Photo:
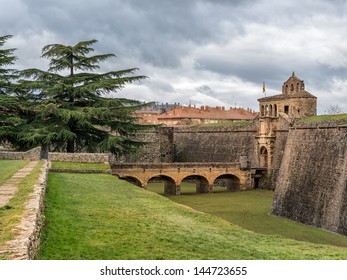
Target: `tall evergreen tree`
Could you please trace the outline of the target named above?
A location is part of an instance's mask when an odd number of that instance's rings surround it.
[[[20,114],[20,104],[15,81],[17,77],[17,71],[14,69],[8,68],[9,66],[14,64],[16,59],[13,52],[17,49],[12,48],[10,49],[2,49],[7,40],[13,36],[11,35],[7,35],[3,36],[0,36],[0,143],[8,141],[12,142],[15,138],[16,133],[15,132],[16,126],[21,123]]]
[[[44,146],[54,150],[70,152],[81,151],[109,151],[116,155],[121,155],[133,150],[142,143],[134,139],[134,133],[145,128],[145,126],[137,124],[132,112],[144,105],[139,101],[121,98],[108,98],[107,94],[120,90],[127,84],[144,79],[145,76],[133,75],[138,69],[134,68],[104,73],[98,73],[92,72],[99,69],[99,63],[113,57],[113,54],[105,54],[89,56],[87,55],[95,50],[91,47],[97,40],[81,41],[73,46],[57,44],[46,45],[42,50],[42,57],[50,60],[48,72],[37,69],[28,69],[21,72],[26,79],[19,82],[26,91],[31,102],[27,108],[27,122],[22,128],[18,135],[17,144],[23,148],[27,148],[38,145]]]

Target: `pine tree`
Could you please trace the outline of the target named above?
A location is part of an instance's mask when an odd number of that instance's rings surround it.
[[[81,151],[109,151],[116,155],[120,155],[130,152],[143,143],[134,139],[134,133],[147,127],[137,124],[133,112],[144,105],[139,101],[122,98],[112,98],[106,97],[109,93],[113,93],[121,89],[127,84],[144,79],[147,77],[133,75],[138,69],[134,68],[104,73],[98,73],[92,72],[99,69],[99,63],[115,56],[111,54],[106,54],[90,56],[87,55],[95,50],[91,47],[97,40],[81,41],[72,47],[59,44],[46,45],[42,50],[42,57],[50,60],[48,72],[37,69],[26,69],[21,74],[27,79],[20,81],[22,88],[26,90],[29,102],[27,102],[27,122],[22,128],[18,135],[17,144],[23,148],[27,148],[39,145],[53,150],[70,152]]]
[[[0,143],[7,142],[11,142],[15,140],[16,135],[15,131],[17,126],[21,123],[20,114],[20,98],[17,94],[17,90],[15,81],[17,77],[17,71],[14,69],[6,68],[15,63],[16,57],[13,55],[16,49],[13,48],[9,49],[2,49],[7,40],[13,36],[11,35],[6,35],[4,36],[0,36]]]

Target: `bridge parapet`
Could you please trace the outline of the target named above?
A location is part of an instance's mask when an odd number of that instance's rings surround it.
[[[148,169],[169,168],[195,168],[193,167],[202,168],[225,168],[240,169],[240,163],[236,163],[216,162],[201,163],[195,162],[185,162],[183,163],[116,163],[112,164],[111,168],[114,169],[121,169],[142,168]]]

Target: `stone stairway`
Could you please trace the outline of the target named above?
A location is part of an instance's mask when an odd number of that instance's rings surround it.
[[[0,207],[2,207],[9,203],[10,199],[14,196],[18,189],[18,187],[20,183],[27,175],[31,173],[33,169],[39,161],[30,161],[27,165],[18,171],[2,185],[0,187]]]

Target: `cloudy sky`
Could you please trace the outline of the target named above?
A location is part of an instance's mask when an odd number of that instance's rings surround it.
[[[258,0],[84,0],[0,0],[0,23],[1,35],[14,34],[5,47],[17,47],[17,70],[32,67],[47,70],[47,61],[39,57],[42,47],[48,44],[57,43],[72,45],[83,40],[97,39],[98,43],[94,45],[95,53],[115,53],[117,57],[102,64],[102,71],[123,69],[133,67],[139,68],[138,74],[145,75],[150,78],[135,85],[130,85],[114,95],[148,101],[217,106],[239,106],[258,110],[257,98],[263,97],[262,84],[265,80],[267,95],[280,94],[282,83],[287,80],[293,71],[300,78],[305,80],[306,90],[318,97],[318,112],[323,115],[330,106],[338,105],[347,113],[347,0],[294,0],[288,1]]]

